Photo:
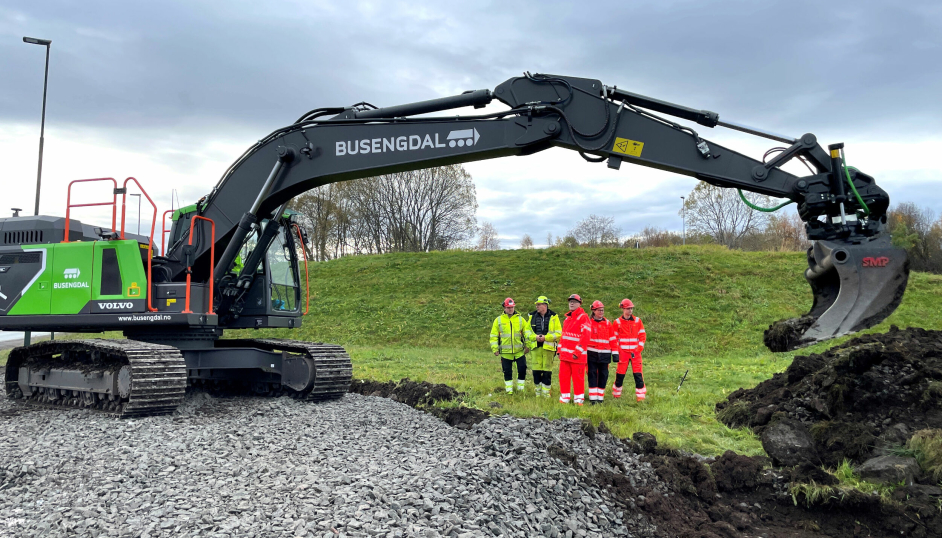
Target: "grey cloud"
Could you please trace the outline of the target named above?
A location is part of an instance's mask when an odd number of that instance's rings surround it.
[[[942,70],[936,69],[942,45],[942,13],[937,3],[821,2],[681,2],[578,4],[567,2],[496,3],[445,3],[321,4],[281,4],[184,2],[124,3],[16,2],[0,11],[0,51],[10,83],[0,88],[0,121],[32,121],[38,85],[41,89],[41,48],[22,44],[20,35],[41,35],[54,39],[50,82],[50,120],[98,125],[172,130],[186,120],[209,125],[223,117],[259,133],[292,120],[308,108],[370,100],[379,105],[430,98],[438,94],[494,85],[524,69],[594,77],[643,93],[720,112],[722,116],[797,134],[836,125],[855,132],[909,136],[931,133],[942,117],[936,98],[942,88]]]

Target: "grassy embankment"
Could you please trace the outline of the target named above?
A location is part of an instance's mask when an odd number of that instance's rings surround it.
[[[279,336],[344,344],[352,355],[355,377],[382,380],[408,378],[448,384],[468,393],[466,404],[490,410],[489,402],[500,402],[502,411],[521,416],[584,417],[603,421],[622,437],[639,430],[654,433],[663,443],[705,454],[717,454],[729,449],[748,454],[761,453],[761,446],[752,433],[728,429],[715,419],[713,405],[734,389],[752,386],[787,367],[795,353],[772,354],[762,345],[762,332],[773,321],[806,313],[811,303],[810,289],[802,275],[806,262],[804,253],[737,252],[715,247],[683,247],[656,249],[564,249],[406,254],[347,258],[311,265],[312,308],[300,331],[260,331]],[[489,353],[488,336],[493,319],[501,312],[500,302],[509,295],[528,311],[539,294],[549,295],[557,312],[565,311],[565,296],[577,291],[587,302],[600,298],[606,305],[609,319],[621,314],[616,305],[624,297],[632,298],[649,334],[644,359],[649,395],[646,402],[608,400],[603,406],[579,408],[557,404],[558,393],[548,400],[534,397],[530,379],[526,393],[505,396],[498,360]],[[873,331],[885,331],[890,324],[942,329],[942,276],[913,274],[901,308]],[[679,393],[676,386],[687,369],[688,377]],[[833,341],[803,351],[821,351]]]
[[[605,421],[617,435],[627,436],[636,431],[650,431],[663,443],[709,455],[730,449],[747,455],[762,452],[758,440],[748,431],[730,430],[716,420],[712,406],[734,389],[752,386],[787,367],[795,353],[772,354],[762,345],[762,332],[772,321],[805,313],[811,305],[811,292],[801,273],[806,266],[804,253],[736,252],[718,247],[684,247],[634,250],[614,249],[561,249],[484,252],[445,252],[354,257],[310,265],[311,310],[300,330],[232,331],[227,336],[275,336],[343,344],[352,355],[355,377],[382,380],[414,379],[448,384],[469,394],[463,404],[490,410],[490,402],[500,402],[502,411],[520,416],[583,417]],[[638,404],[632,398],[579,408],[557,404],[558,392],[549,400],[532,395],[532,379],[525,393],[505,396],[498,360],[489,353],[488,336],[493,319],[501,312],[500,301],[511,295],[528,312],[538,294],[549,295],[557,312],[566,311],[564,298],[576,291],[588,302],[598,298],[606,304],[609,319],[621,314],[616,305],[621,298],[631,297],[647,329],[648,341],[644,356],[648,401]],[[902,305],[887,321],[871,330],[884,332],[890,324],[942,329],[942,276],[914,273]],[[817,345],[801,352],[821,351],[836,342]],[[678,393],[678,381],[689,368],[688,378]]]

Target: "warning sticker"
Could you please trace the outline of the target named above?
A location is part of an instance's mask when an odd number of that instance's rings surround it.
[[[640,157],[644,144],[643,142],[636,141],[618,137],[616,137],[612,151],[635,157]]]

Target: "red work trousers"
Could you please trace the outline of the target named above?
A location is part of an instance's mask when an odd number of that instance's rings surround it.
[[[576,403],[584,402],[585,382],[586,364],[582,363],[577,363],[561,360],[559,364],[560,400],[563,403],[568,403],[570,398],[570,381],[572,385],[573,398]]]
[[[632,353],[621,351],[620,360],[617,366],[616,373],[619,374],[626,374],[629,363],[631,364],[633,374],[634,373],[643,373],[642,366],[642,360],[641,353],[637,352],[633,352],[635,358],[631,358]]]

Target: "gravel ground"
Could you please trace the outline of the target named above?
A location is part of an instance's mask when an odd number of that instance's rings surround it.
[[[203,393],[192,393],[174,416],[127,420],[110,419],[84,411],[27,408],[3,398],[0,405],[0,536],[392,536],[577,536],[654,536],[654,527],[636,510],[623,511],[590,480],[596,471],[617,469],[635,483],[666,493],[651,467],[623,449],[623,445],[607,433],[587,437],[580,421],[494,417],[462,432],[427,414],[388,399],[350,394],[338,401],[315,404],[284,398],[215,398]],[[623,506],[634,507],[633,500],[623,499]]]

